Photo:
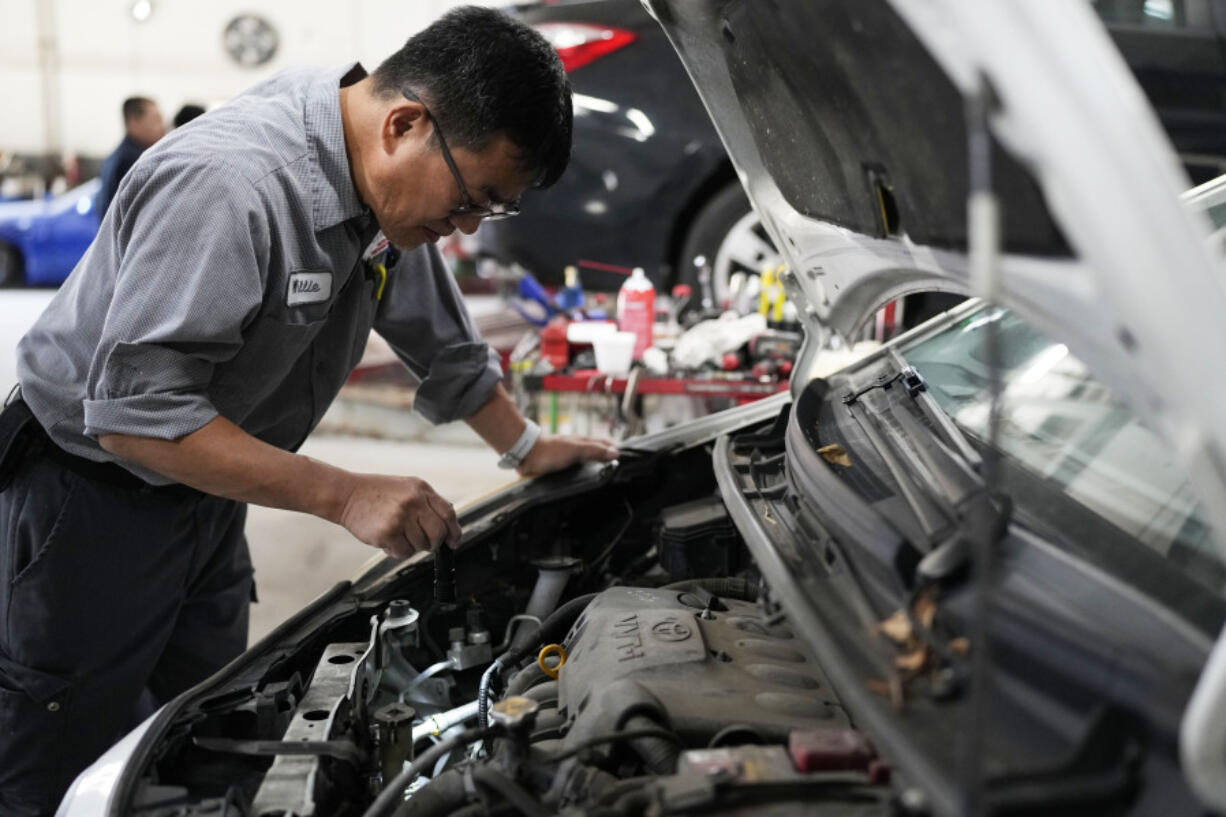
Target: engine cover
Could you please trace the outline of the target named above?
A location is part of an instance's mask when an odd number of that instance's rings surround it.
[[[673,590],[618,587],[602,592],[579,618],[565,641],[568,657],[559,674],[559,706],[570,725],[567,740],[619,729],[630,713],[653,710],[665,716],[675,730],[688,740],[704,740],[733,725],[775,741],[794,729],[847,728],[850,722],[823,674],[803,644],[785,627],[767,627],[756,604],[720,599],[726,610],[700,615],[702,604],[693,594]]]

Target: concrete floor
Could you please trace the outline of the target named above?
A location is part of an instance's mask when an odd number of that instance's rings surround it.
[[[249,640],[253,643],[302,606],[339,581],[352,577],[363,564],[380,553],[356,540],[342,528],[312,516],[253,506],[248,517],[247,534],[255,569],[260,602],[252,608]],[[412,475],[426,480],[441,494],[458,506],[480,497],[514,478],[513,474],[496,468],[496,456],[463,424],[455,424],[419,435],[413,442],[336,434],[317,433],[304,444],[303,452],[324,461],[355,471]],[[16,379],[14,350],[17,342],[54,294],[46,290],[0,290],[0,388],[5,396]],[[347,417],[363,410],[353,405],[342,407]],[[388,424],[381,416],[375,426]]]

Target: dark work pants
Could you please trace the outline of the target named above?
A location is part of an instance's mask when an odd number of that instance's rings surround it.
[[[0,497],[0,816],[51,815],[72,779],[139,721],[138,701],[148,692],[159,705],[211,675],[245,649],[253,574],[244,534],[245,505],[177,487],[168,490],[115,485],[41,457],[26,462]]]

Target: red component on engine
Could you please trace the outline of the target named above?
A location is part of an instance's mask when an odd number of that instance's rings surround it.
[[[741,364],[739,356],[734,352],[729,352],[722,355],[721,365],[721,369],[725,371],[734,371],[740,368]]]
[[[804,773],[827,771],[865,771],[876,781],[884,773],[888,773],[887,767],[878,761],[876,750],[863,734],[854,730],[815,730],[811,731],[793,731],[789,736],[789,752],[797,770]]]

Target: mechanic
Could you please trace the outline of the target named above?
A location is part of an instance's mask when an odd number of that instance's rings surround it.
[[[206,110],[203,106],[193,103],[186,103],[180,107],[173,118],[172,122],[173,128],[178,128],[183,126],[204,114]]]
[[[96,205],[99,218],[103,217],[113,200],[120,183],[143,152],[165,135],[165,125],[160,110],[154,101],[146,97],[137,96],[124,99],[122,107],[125,135],[114,151],[103,161],[100,172],[101,186]]]
[[[264,82],[147,151],[124,180],[91,248],[18,348],[19,391],[0,416],[0,597],[0,814],[49,816],[72,778],[136,722],[136,718],[212,674],[245,649],[252,571],[243,532],[246,503],[303,511],[339,523],[364,542],[400,557],[460,541],[461,532],[451,505],[419,478],[350,473],[296,453],[360,357],[373,325],[420,380],[414,407],[434,423],[464,418],[509,466],[527,476],[617,455],[608,442],[545,434],[521,416],[501,384],[498,357],[479,339],[434,241],[457,230],[472,234],[484,217],[513,215],[522,191],[554,183],[569,161],[572,110],[569,83],[555,53],[538,33],[496,11],[466,7],[449,13],[412,38],[370,76],[356,63],[333,70],[291,70]]]

